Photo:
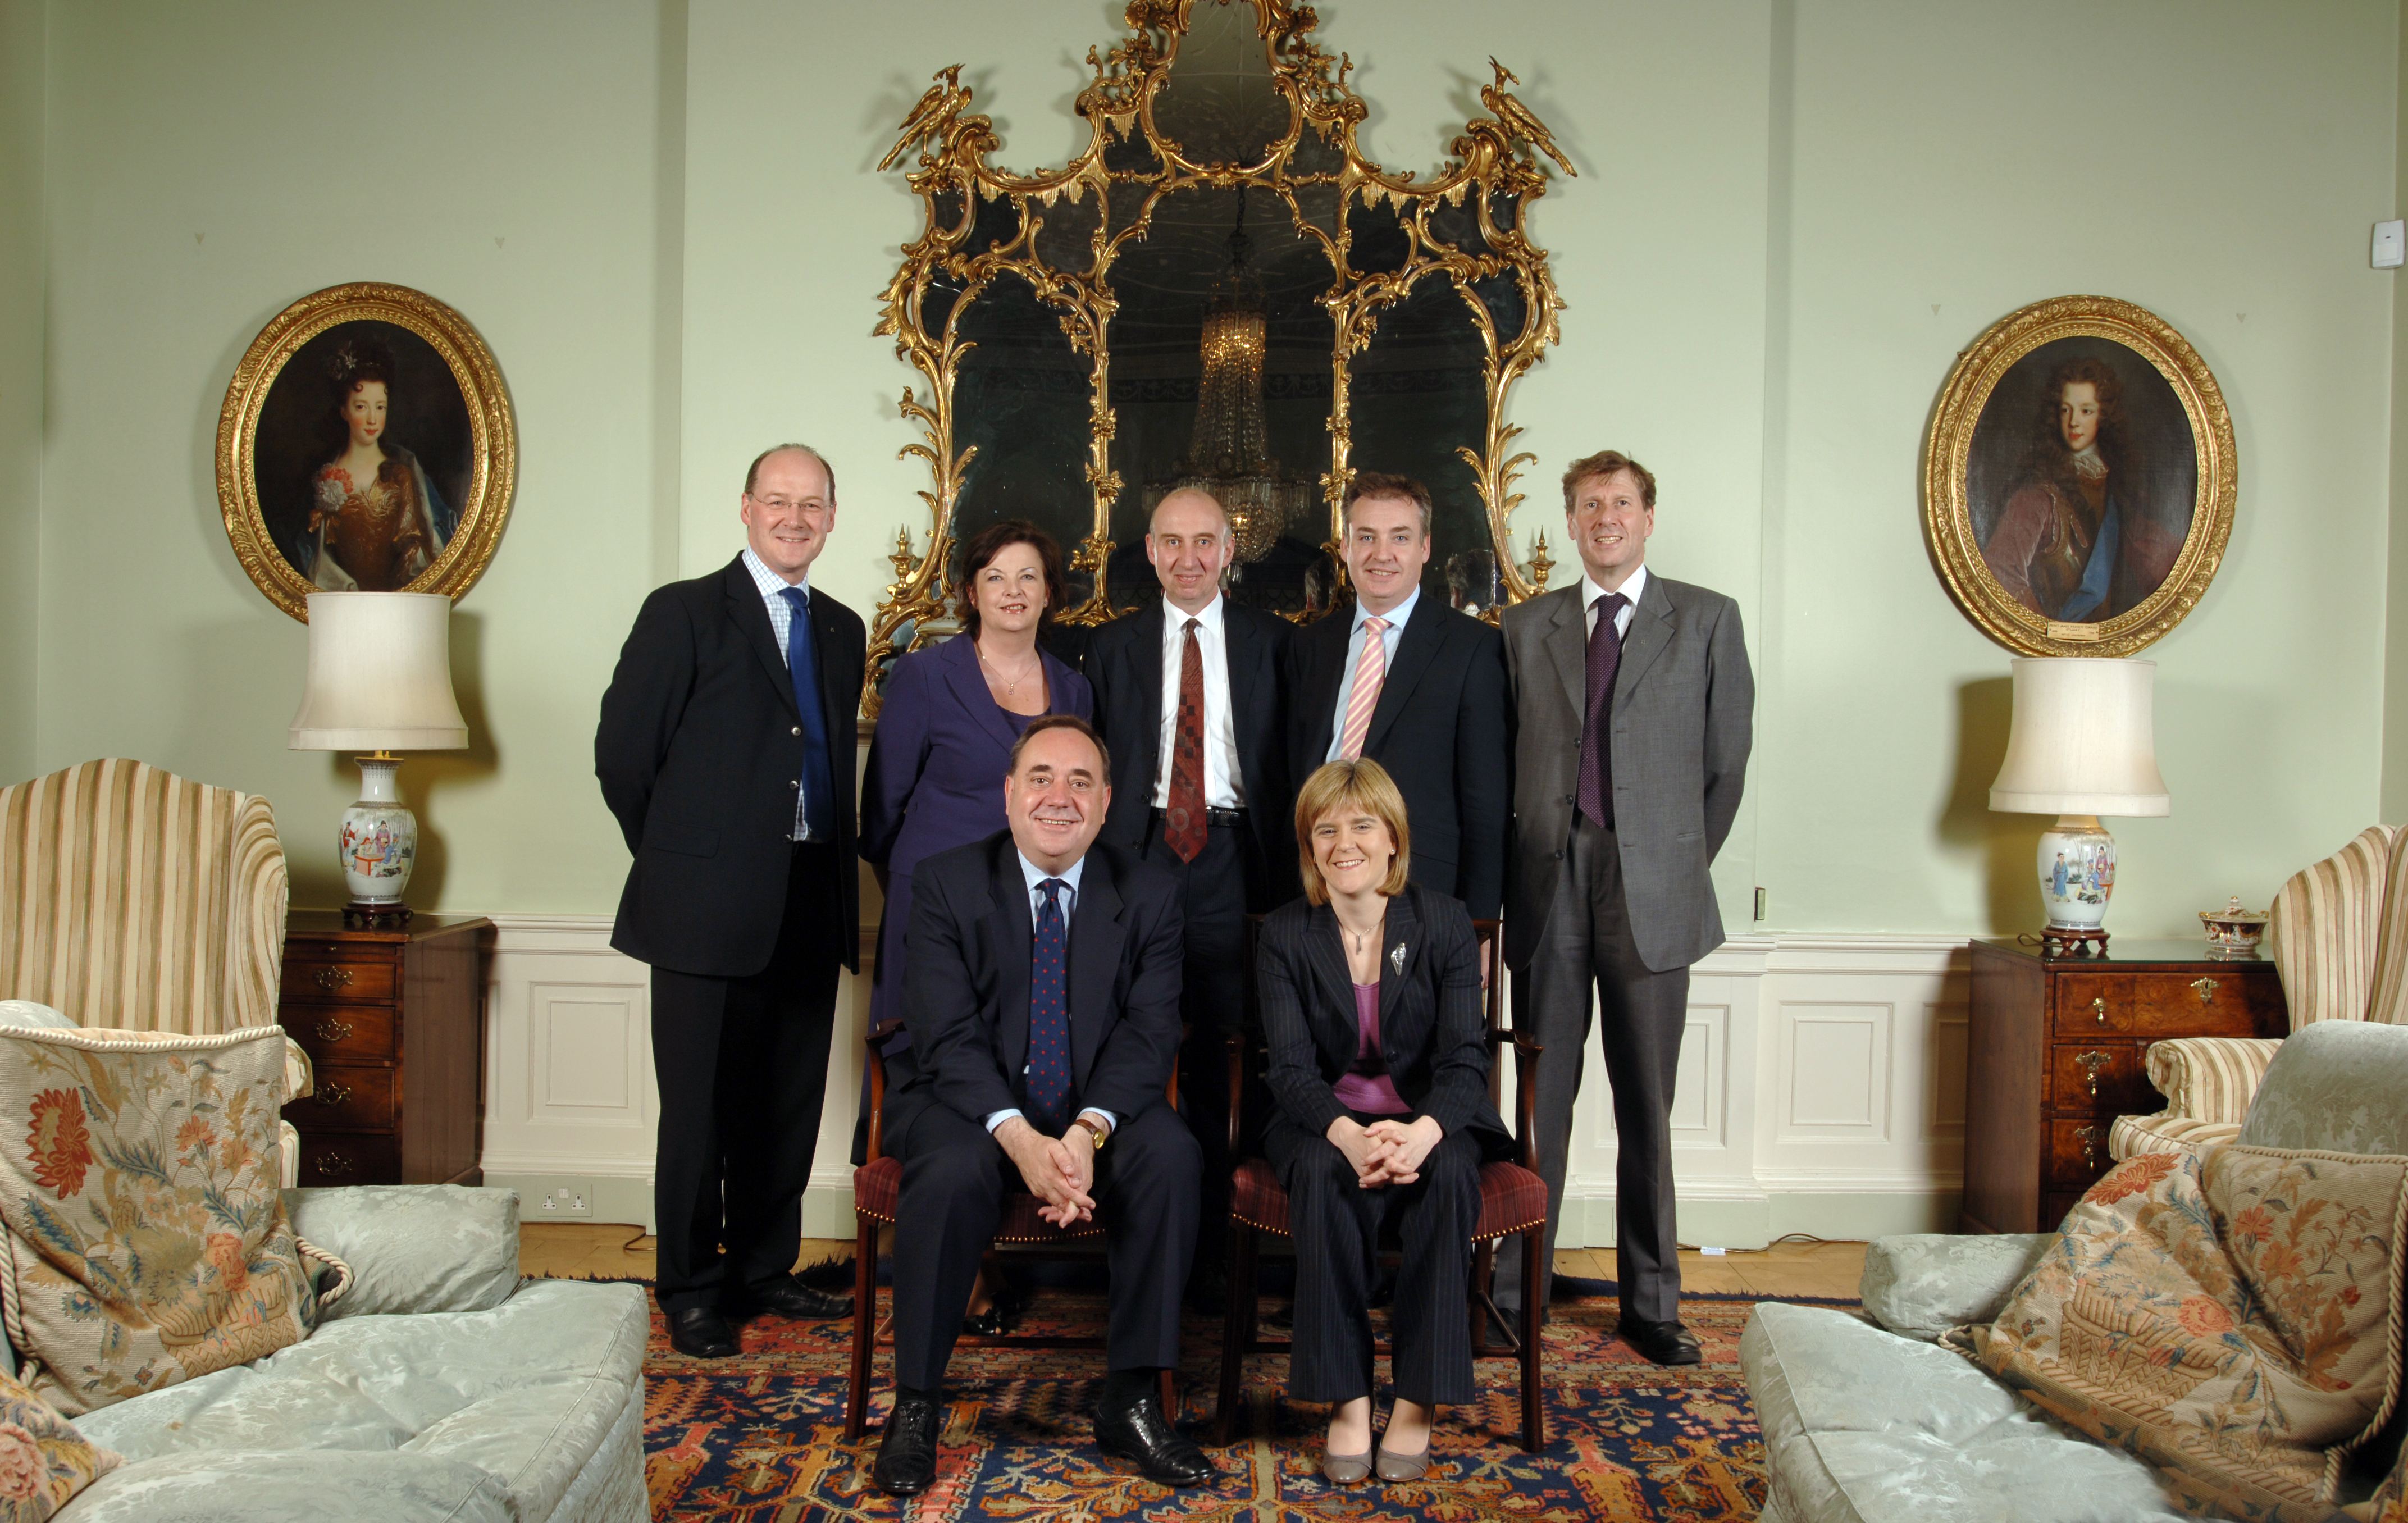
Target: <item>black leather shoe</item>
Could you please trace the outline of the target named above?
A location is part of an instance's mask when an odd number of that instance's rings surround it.
[[[1178,1433],[1163,1414],[1157,1396],[1151,1389],[1133,1399],[1115,1399],[1108,1386],[1094,1422],[1096,1442],[1105,1454],[1134,1461],[1148,1479],[1168,1487],[1196,1487],[1214,1478],[1217,1473],[1197,1445]]]
[[[732,1329],[719,1311],[708,1306],[696,1306],[668,1313],[666,1317],[671,1343],[676,1352],[695,1358],[724,1358],[738,1353],[738,1345]]]
[[[749,1288],[729,1300],[730,1315],[741,1317],[764,1312],[789,1318],[803,1320],[825,1320],[850,1315],[853,1306],[850,1297],[838,1297],[810,1286],[790,1275],[762,1286]]]
[[[894,1496],[912,1496],[923,1492],[934,1482],[942,1409],[931,1397],[897,1395],[887,1417],[872,1475],[880,1489]]]
[[[1618,1321],[1616,1330],[1618,1336],[1649,1361],[1661,1366],[1690,1366],[1701,1363],[1701,1346],[1696,1335],[1678,1321],[1649,1322],[1625,1318]]]

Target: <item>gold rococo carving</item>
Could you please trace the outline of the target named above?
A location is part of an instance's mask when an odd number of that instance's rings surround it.
[[[1479,92],[1486,109],[1448,144],[1449,159],[1427,180],[1381,167],[1355,141],[1368,107],[1347,83],[1353,64],[1314,42],[1315,11],[1292,0],[1253,0],[1274,88],[1289,106],[1288,127],[1254,164],[1198,163],[1156,125],[1154,113],[1195,8],[1231,0],[1131,0],[1125,12],[1128,33],[1103,53],[1087,52],[1094,77],[1073,104],[1091,129],[1085,149],[1061,168],[1019,175],[989,162],[1001,144],[989,117],[973,112],[959,64],[943,68],[903,122],[881,170],[912,160],[906,179],[922,204],[924,222],[883,293],[877,336],[890,337],[926,385],[906,389],[899,409],[922,437],[900,453],[926,462],[932,481],[920,494],[931,514],[924,548],[913,558],[908,534],[894,557],[898,570],[870,628],[866,710],[876,714],[879,677],[903,629],[944,616],[954,509],[976,451],[954,446],[953,386],[966,351],[959,322],[987,285],[1007,272],[1027,281],[1092,368],[1086,481],[1093,496],[1092,529],[1069,558],[1095,578],[1092,595],[1064,621],[1093,625],[1112,616],[1105,582],[1111,510],[1123,486],[1110,456],[1115,431],[1107,332],[1117,306],[1110,282],[1114,258],[1130,240],[1143,238],[1161,197],[1184,187],[1263,187],[1279,194],[1299,236],[1318,242],[1335,273],[1322,302],[1333,317],[1331,468],[1319,479],[1334,547],[1341,496],[1352,476],[1348,360],[1369,346],[1381,314],[1429,277],[1452,280],[1485,344],[1486,438],[1459,452],[1476,475],[1493,551],[1512,602],[1543,589],[1513,561],[1508,530],[1521,468],[1536,457],[1512,449],[1520,430],[1505,417],[1512,387],[1558,338],[1561,301],[1545,254],[1526,234],[1526,211],[1549,185],[1540,155],[1569,176],[1576,172],[1543,123],[1508,89],[1520,81],[1492,57],[1493,81]],[[1048,209],[1092,196],[1107,208],[1114,185],[1145,186],[1143,208],[1125,223],[1096,216],[1082,271],[1054,268],[1036,252]],[[1383,201],[1394,208],[1411,240],[1402,267],[1369,273],[1351,267],[1348,209]],[[1526,306],[1520,333],[1501,338],[1472,283],[1511,275]],[[1016,203],[1018,234],[993,248],[968,251],[980,206],[1000,197]],[[1431,228],[1432,209],[1466,204],[1474,205],[1480,248],[1458,247]],[[1334,187],[1338,211],[1332,230],[1305,216],[1295,193],[1306,187]],[[1109,149],[1142,136],[1156,165],[1143,171],[1107,165]],[[1310,169],[1295,162],[1308,131],[1343,160],[1337,169]],[[959,288],[935,332],[919,321],[933,281]],[[1500,195],[1512,210],[1501,223],[1492,213]]]

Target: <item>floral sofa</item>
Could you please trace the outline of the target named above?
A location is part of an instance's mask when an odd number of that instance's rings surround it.
[[[2103,1420],[2105,1405],[2065,1401],[2023,1378],[2002,1383],[1974,1354],[1989,1327],[2027,1333],[2035,1323],[2012,1315],[2070,1262],[2073,1290],[2113,1291],[2122,1242],[2084,1237],[2084,1224],[2143,1200],[2139,1192],[2214,1173],[2196,1154],[2128,1161],[2077,1206],[2059,1233],[1979,1237],[1916,1235],[1883,1238],[1869,1250],[1863,1279],[1864,1319],[1831,1309],[1767,1303],[1757,1307],[1742,1339],[1741,1360],[1764,1434],[1770,1491],[1762,1516],[1777,1523],[1882,1523],[1945,1517],[1952,1523],[2157,1523],[2199,1516],[2245,1516],[2229,1499],[2206,1502],[2175,1467],[2148,1463],[2195,1435]],[[2408,1146],[2408,1027],[2339,1020],[2304,1027],[2281,1045],[2231,1149],[2286,1150],[2334,1164],[2399,1162]],[[2334,1464],[2323,1496],[2244,1512],[2267,1518],[2408,1519],[2400,1459],[2401,1267],[2397,1208],[2376,1235],[2367,1296],[2388,1295],[2388,1324],[2363,1340],[2380,1388],[2386,1337],[2390,1405],[2370,1411],[2391,1421]],[[2211,1220],[2197,1201],[2138,1218],[2151,1228],[2185,1214]],[[2185,1363],[2178,1344],[2159,1343],[2165,1365]],[[2129,1246],[2140,1257],[2145,1233],[2133,1230]]]
[[[226,1368],[74,1417],[83,1436],[123,1458],[54,1516],[63,1523],[131,1523],[166,1518],[251,1523],[324,1523],[337,1519],[515,1523],[627,1523],[649,1516],[640,1443],[648,1313],[639,1287],[520,1278],[517,1196],[509,1190],[404,1185],[286,1191],[285,1202],[299,1236],[348,1264],[353,1282],[308,1338],[251,1363]]]

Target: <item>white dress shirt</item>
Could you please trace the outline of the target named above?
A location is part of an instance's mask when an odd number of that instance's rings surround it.
[[[1192,616],[1199,625],[1197,634],[1202,674],[1205,803],[1209,808],[1236,809],[1244,807],[1241,772],[1235,740],[1226,632],[1226,596],[1217,596],[1206,609],[1191,616],[1164,597],[1163,680],[1157,774],[1153,790],[1153,807],[1161,809],[1168,806],[1187,620]]]
[[[1057,894],[1057,904],[1064,922],[1066,942],[1083,871],[1083,856],[1058,873],[1049,873],[1022,854],[1017,854],[1029,896],[1033,928],[1045,902],[1041,884],[1050,878],[1059,878],[1067,886]],[[984,1117],[984,1126],[991,1135],[1007,1120],[1025,1114],[1015,1107],[996,1111]],[[1117,1118],[1110,1112],[1088,1106],[1079,1114],[1099,1117],[1108,1132],[1117,1128]],[[1027,1066],[1024,1063],[1024,1078]]]
[[[1388,622],[1383,633],[1383,673],[1392,672],[1403,629],[1416,608],[1421,592],[1418,583],[1404,600],[1383,614],[1372,614],[1356,600],[1341,680],[1330,723],[1330,740],[1325,754],[1325,761],[1340,760],[1345,720],[1349,709],[1355,672],[1362,655],[1366,619],[1378,615]]]
[[[791,584],[802,590],[807,605],[810,595],[807,579],[792,584],[767,565],[748,544],[741,553],[742,562],[763,596],[781,661],[787,660],[794,607],[781,594]],[[814,841],[805,823],[805,795],[798,783],[795,824],[791,838],[796,841]]]
[[[1644,590],[1648,575],[1643,564],[1635,568],[1618,590],[1628,600],[1616,615],[1616,635],[1618,639],[1627,638],[1634,617],[1637,604]],[[1584,573],[1582,582],[1582,595],[1584,616],[1584,636],[1594,636],[1598,600],[1608,596],[1607,592]]]

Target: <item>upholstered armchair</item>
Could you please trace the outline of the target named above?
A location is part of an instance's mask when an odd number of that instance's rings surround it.
[[[2335,855],[2293,875],[2275,897],[2268,927],[2268,947],[2283,984],[2292,1031],[2321,1021],[2343,1020],[2408,1024],[2408,830],[2379,825],[2366,828]],[[2237,1136],[2279,1042],[2242,1038],[2202,1037],[2158,1041],[2145,1054],[2146,1074],[2169,1104],[2154,1115],[2118,1117],[2110,1130],[2109,1152],[2118,1161],[2143,1153],[2203,1153]]]
[[[289,879],[269,805],[265,798],[189,781],[138,761],[96,759],[0,790],[0,998],[47,1006],[79,1027],[205,1035],[276,1023]],[[307,1061],[288,1043],[293,1099],[310,1093]],[[284,1184],[294,1185],[298,1142],[287,1128]]]

